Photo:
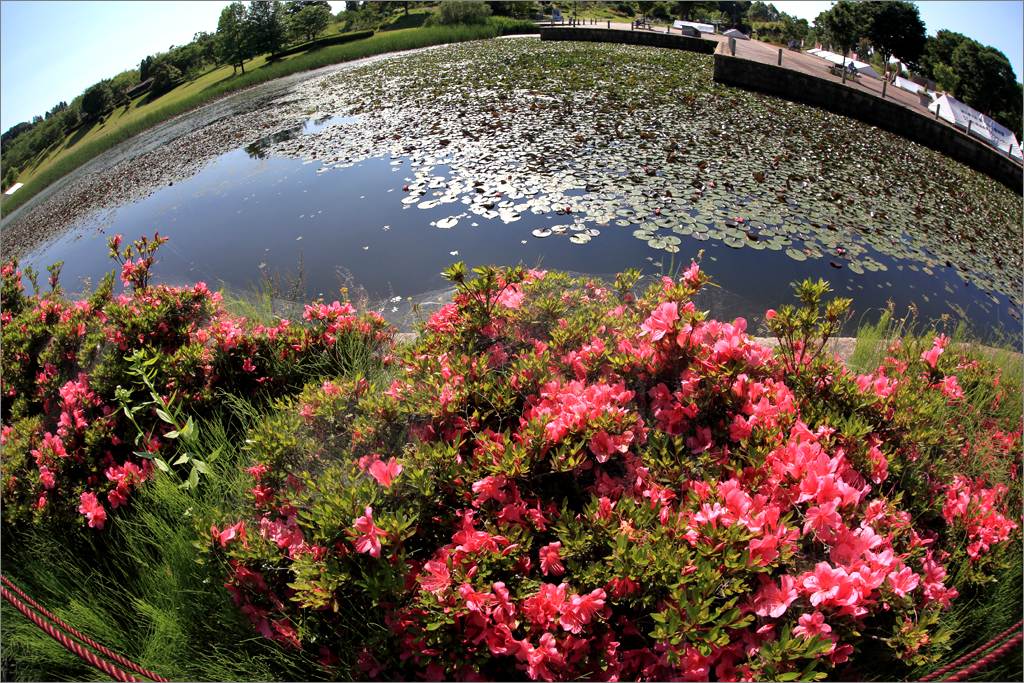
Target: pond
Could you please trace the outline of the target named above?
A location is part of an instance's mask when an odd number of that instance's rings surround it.
[[[445,287],[439,271],[457,259],[471,265],[521,263],[603,276],[634,266],[650,274],[671,273],[703,252],[703,265],[720,287],[712,314],[759,319],[764,310],[789,300],[793,280],[824,276],[839,294],[852,297],[857,316],[870,316],[890,302],[927,320],[947,315],[968,321],[981,338],[1020,337],[1021,196],[949,158],[886,132],[827,112],[712,83],[710,56],[651,48],[514,39],[449,46],[305,80],[263,105],[271,120],[287,122],[256,142],[217,155],[192,175],[78,221],[74,228],[29,254],[25,261],[40,267],[62,259],[68,289],[110,270],[103,244],[107,236],[120,232],[129,239],[158,230],[172,238],[162,251],[156,276],[167,282],[202,280],[240,291],[284,276],[301,283],[295,297],[335,297],[340,286],[357,286],[389,314],[403,312],[408,302]]]

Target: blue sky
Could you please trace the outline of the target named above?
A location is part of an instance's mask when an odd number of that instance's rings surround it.
[[[229,3],[223,0],[185,1],[39,1],[3,0],[0,4],[0,130],[5,131],[16,123],[44,113],[61,100],[70,101],[93,83],[138,65],[145,56],[188,42],[199,31],[215,32],[221,9]],[[343,10],[344,2],[331,2],[334,11]]]
[[[73,2],[4,0],[0,4],[0,131],[44,112],[61,100],[70,101],[91,84],[137,65],[145,56],[189,41],[197,31],[214,31],[224,1]],[[1004,51],[1020,80],[1024,58],[1024,1],[957,2],[925,1],[917,3],[929,34],[943,28],[957,31]],[[773,3],[781,10],[811,20],[832,4],[827,1],[782,1]],[[331,2],[335,12],[343,8],[343,2]]]

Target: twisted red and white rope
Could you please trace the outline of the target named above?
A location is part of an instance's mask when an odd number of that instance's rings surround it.
[[[30,597],[5,576],[0,575],[0,580],[5,585],[0,587],[0,595],[26,617],[68,650],[92,666],[102,671],[118,681],[139,681],[130,674],[96,655],[71,638],[68,634],[122,665],[154,681],[161,683],[168,683],[166,679],[146,669],[105,647],[69,625]],[[47,623],[38,615],[41,615],[53,623]]]
[[[922,681],[944,680],[949,681],[959,681],[977,673],[1009,652],[1015,644],[1020,643],[1024,637],[1021,629],[1024,624],[1024,619],[996,636],[980,647],[920,679]],[[998,645],[999,647],[972,664],[948,676],[945,674]]]

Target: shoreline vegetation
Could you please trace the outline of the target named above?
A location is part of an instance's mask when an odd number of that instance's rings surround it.
[[[221,66],[177,87],[139,109],[140,104],[150,96],[144,94],[136,97],[125,111],[144,112],[121,120],[120,107],[111,113],[107,121],[114,121],[113,125],[99,124],[106,131],[83,135],[79,144],[67,146],[68,139],[61,139],[54,148],[68,148],[52,157],[48,155],[32,173],[19,180],[25,184],[14,195],[1,197],[0,205],[4,218],[51,184],[120,143],[179,115],[207,104],[226,95],[281,77],[391,52],[400,52],[438,45],[536,32],[534,22],[493,15],[483,24],[435,25],[379,31],[371,36],[350,42],[291,54],[269,63],[266,55],[261,55],[245,63],[246,72],[231,76],[231,66]]]
[[[779,342],[774,351],[750,339],[744,320],[718,321],[692,305],[692,297],[711,281],[698,262],[641,290],[638,271],[624,271],[612,284],[531,268],[448,268],[456,298],[430,315],[413,344],[397,344],[387,323],[344,302],[313,301],[295,322],[272,315],[268,299],[228,300],[200,283],[180,288],[149,284],[161,236],[127,245],[112,237],[109,251],[118,268],[81,301],[69,301],[60,288],[60,264],[50,270],[49,287],[11,261],[2,270],[3,526],[6,572],[58,616],[150,670],[181,680],[456,679],[576,679],[620,673],[622,678],[918,680],[1018,622],[1021,611],[1020,459],[1021,355],[981,353],[954,329],[924,329],[890,315],[861,330],[845,367],[824,351],[844,318],[848,300],[834,298],[823,281],[796,284],[797,303],[765,312],[765,327]],[[70,680],[95,674],[4,604],[3,670],[10,680]],[[1020,679],[1019,649],[983,672],[996,681]]]

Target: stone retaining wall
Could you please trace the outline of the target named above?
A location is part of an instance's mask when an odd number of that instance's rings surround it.
[[[686,50],[712,55],[718,45],[717,41],[683,36],[678,34],[662,33],[644,30],[627,30],[611,29],[595,26],[540,26],[541,40],[560,40],[594,42],[607,42]]]
[[[740,58],[717,52],[714,56],[714,80],[724,84],[762,92],[822,108],[872,124],[941,152],[993,178],[1018,193],[1022,193],[1024,178],[1021,165],[995,149],[964,134],[954,128],[895,103],[835,82],[781,67]]]

